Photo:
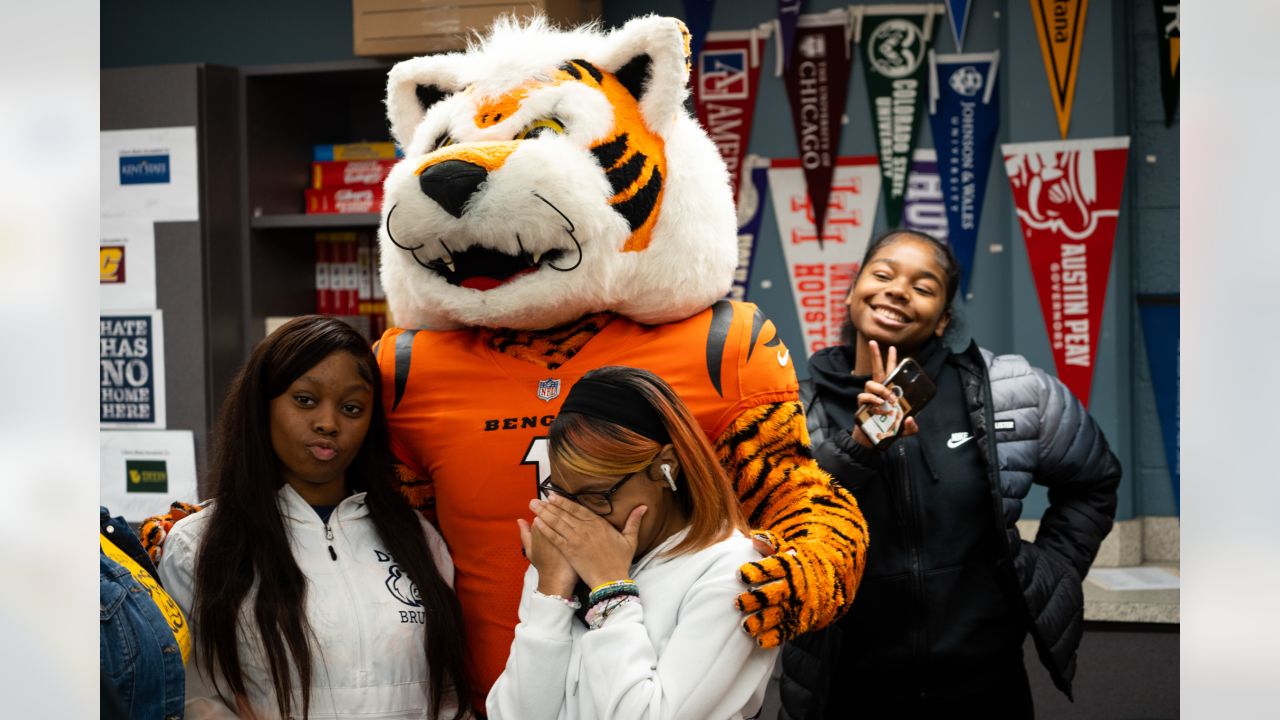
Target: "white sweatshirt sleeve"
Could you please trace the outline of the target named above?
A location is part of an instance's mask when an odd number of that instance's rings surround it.
[[[680,606],[678,623],[659,656],[643,623],[645,587],[640,586],[640,602],[627,602],[613,612],[599,629],[587,632],[582,641],[582,666],[597,716],[621,720],[644,718],[649,720],[726,718],[737,717],[760,691],[775,662],[776,650],[761,649],[740,627],[741,618],[733,602],[741,591],[736,571],[742,558],[730,552],[711,564],[691,587]]]
[[[191,629],[192,647],[186,666],[186,701],[185,716],[194,720],[218,720],[238,717],[219,697],[200,662],[198,646],[199,628],[193,623],[192,612],[194,605],[194,568],[199,545],[189,528],[184,529],[176,525],[164,542],[164,553],[157,569],[162,586],[179,606]]]
[[[572,651],[572,624],[574,617],[572,608],[559,600],[534,594],[538,580],[537,572],[531,565],[526,574],[519,609],[519,620],[505,669],[493,686],[487,698],[486,705],[489,720],[556,720],[565,701],[566,680]]]

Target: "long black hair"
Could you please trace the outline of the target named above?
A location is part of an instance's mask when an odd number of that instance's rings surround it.
[[[306,579],[292,554],[276,496],[284,481],[270,438],[270,403],[298,378],[333,353],[344,352],[356,359],[360,376],[372,385],[372,414],[367,436],[345,473],[349,492],[366,492],[366,502],[377,533],[393,557],[418,588],[425,613],[425,650],[429,671],[430,717],[436,718],[450,689],[457,695],[459,718],[469,699],[460,608],[456,597],[437,570],[416,513],[392,485],[388,429],[381,401],[380,376],[368,342],[344,321],[312,314],[289,321],[257,345],[233,381],[220,412],[211,477],[215,503],[195,567],[196,596],[193,613],[201,662],[225,680],[234,696],[246,693],[237,646],[239,610],[256,580],[252,631],[261,637],[281,718],[290,716],[295,669],[302,696],[302,717],[307,717],[310,702],[312,633],[305,619]]]
[[[945,303],[942,317],[949,317],[953,312],[953,302],[959,288],[961,273],[959,262],[950,245],[926,233],[908,229],[896,229],[881,234],[870,242],[859,265],[859,269],[846,292],[846,296],[850,293],[868,264],[883,247],[906,238],[918,239],[932,246],[936,260],[943,269],[945,282]],[[841,344],[852,347],[856,338],[856,332],[851,318],[847,312],[841,328]]]

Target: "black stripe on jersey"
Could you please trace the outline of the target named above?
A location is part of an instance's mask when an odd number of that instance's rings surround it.
[[[396,337],[395,356],[395,393],[392,410],[395,411],[405,392],[410,369],[413,343],[417,330],[405,330]]]
[[[616,195],[632,185],[642,173],[644,166],[648,159],[646,155],[637,151],[624,163],[607,171],[606,175],[611,184],[613,194]]]
[[[654,210],[662,184],[662,177],[656,165],[652,171],[649,181],[630,198],[613,206],[627,221],[633,231],[644,223]]]
[[[728,335],[731,328],[733,317],[733,306],[729,301],[719,300],[712,307],[712,317],[708,332],[706,348],[706,360],[710,381],[717,394],[723,397],[721,385],[721,367]]]
[[[763,326],[769,321],[760,308],[756,307],[753,315],[751,337],[748,351],[747,360],[749,361],[754,350],[755,345]],[[774,336],[768,341],[764,343],[764,347],[775,347],[781,343],[781,337],[774,326]]]
[[[607,170],[615,166],[628,149],[629,138],[627,133],[621,133],[609,142],[593,147],[590,151],[603,169]]]

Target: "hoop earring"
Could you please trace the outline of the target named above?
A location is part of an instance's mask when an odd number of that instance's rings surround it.
[[[673,492],[677,492],[677,486],[671,470],[671,466],[666,463],[660,464],[660,469],[668,485]]]

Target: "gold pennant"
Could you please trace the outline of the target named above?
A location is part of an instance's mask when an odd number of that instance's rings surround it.
[[[1061,135],[1066,138],[1070,120],[1076,82],[1088,0],[1030,0],[1035,27],[1039,39]]]

